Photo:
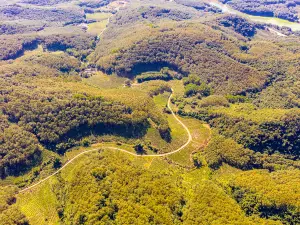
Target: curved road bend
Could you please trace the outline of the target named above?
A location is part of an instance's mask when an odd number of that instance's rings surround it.
[[[113,147],[102,147],[105,149],[109,149],[118,151],[123,152],[136,157],[163,157],[171,155],[176,153],[180,151],[186,147],[188,145],[189,145],[192,140],[192,137],[190,131],[187,127],[175,114],[171,107],[171,101],[173,94],[173,90],[172,88],[172,93],[169,98],[168,100],[168,104],[167,105],[173,116],[181,125],[186,131],[188,135],[188,139],[186,143],[177,149],[171,152],[162,154],[142,155],[137,154],[132,152],[130,152],[124,149]],[[19,191],[19,193],[25,192],[39,185],[57,174],[76,159],[85,154],[92,152],[98,151],[100,149],[98,148],[94,149],[93,149],[82,152],[81,153],[77,155],[66,163],[59,169],[55,172],[47,177],[32,185]]]

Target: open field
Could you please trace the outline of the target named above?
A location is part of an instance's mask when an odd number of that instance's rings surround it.
[[[123,78],[116,75],[107,75],[99,71],[94,75],[89,78],[83,81],[92,86],[93,86],[97,87],[101,89],[120,88],[122,88],[126,79],[127,78]]]
[[[202,122],[198,120],[187,118],[182,118],[182,120],[187,126],[190,130],[193,138],[192,142],[182,151],[179,152],[173,155],[169,156],[169,158],[177,164],[189,167],[193,167],[194,165],[192,154],[201,151],[209,142],[211,137],[211,133],[210,129],[207,125]]]
[[[86,18],[92,20],[97,20],[98,22],[101,21],[106,20],[110,17],[111,17],[112,14],[110,13],[95,13],[91,14],[86,14]]]
[[[97,35],[98,33],[98,35],[106,28],[107,22],[108,21],[104,20],[100,22],[93,22],[95,23],[88,24],[88,29],[87,31],[92,34]]]

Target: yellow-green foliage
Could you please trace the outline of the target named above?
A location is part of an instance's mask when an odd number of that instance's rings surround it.
[[[88,25],[88,32],[92,34],[97,35],[97,34],[99,35],[105,28],[107,24],[107,22],[108,21],[104,20],[100,22],[95,22]]]
[[[123,86],[126,79],[127,78],[123,78],[116,75],[108,75],[101,72],[96,72],[98,73],[94,75],[87,79],[84,79],[83,81],[92,86],[108,89],[106,88],[116,88],[121,87]]]
[[[231,181],[233,186],[248,190],[252,192],[256,192],[260,196],[262,196],[263,204],[270,205],[275,204],[277,207],[281,205],[289,205],[297,207],[300,211],[300,191],[299,187],[300,171],[298,170],[292,170],[278,171],[270,173],[266,171],[261,171],[255,170],[236,174]]]
[[[215,224],[240,224],[293,225],[300,224],[299,154],[300,128],[300,71],[300,49],[297,35],[273,38],[264,25],[256,25],[238,17],[228,17],[232,27],[225,27],[219,21],[227,16],[213,14],[218,12],[206,3],[181,0],[165,2],[131,0],[129,4],[121,1],[87,0],[62,3],[66,0],[26,0],[26,6],[17,4],[0,7],[0,31],[6,33],[0,37],[0,176],[6,179],[0,180],[0,225],[111,224],[168,224],[172,225]],[[188,139],[187,133],[166,106],[172,91],[171,105],[178,117],[189,128],[193,141],[176,154],[160,157],[148,156],[136,157],[120,151],[108,150],[107,147],[116,147],[135,154],[141,145],[145,154],[166,153],[174,151],[186,143]],[[51,178],[27,191],[17,194],[18,188],[24,188],[41,180],[79,154],[92,149],[96,151],[81,155]],[[94,75],[85,80],[80,75],[89,73],[87,69],[97,70]],[[143,74],[138,81],[160,79],[136,84],[138,74]],[[3,20],[18,20],[16,25]],[[101,12],[108,9],[115,14]]]
[[[191,133],[193,140],[188,146],[181,151],[177,153],[170,156],[168,157],[174,162],[180,165],[186,166],[189,167],[193,167],[194,164],[193,159],[193,154],[203,151],[203,148],[207,145],[210,140],[211,136],[211,132],[210,128],[198,120],[190,118],[180,118],[189,129]]]
[[[30,79],[30,85],[34,85],[34,80],[35,80],[36,87],[30,91],[36,93],[35,97],[40,99],[47,98],[51,95],[51,101],[46,104],[52,105],[54,112],[56,108],[66,104],[72,104],[75,110],[75,105],[91,103],[89,107],[94,107],[94,102],[103,102],[102,107],[110,107],[114,108],[112,112],[120,111],[118,116],[125,115],[124,119],[126,120],[130,119],[132,125],[141,122],[140,118],[144,118],[142,123],[147,123],[147,119],[151,118],[154,123],[158,126],[163,124],[167,126],[167,122],[162,113],[158,111],[152,99],[148,95],[137,90],[125,89],[121,92],[117,89],[112,89],[104,91],[78,82],[64,80],[63,78],[50,79]],[[10,102],[5,107],[6,113],[18,120],[31,131],[31,129],[25,121],[30,117],[25,116],[29,113],[24,114],[20,117],[16,113],[14,105],[18,103],[18,98],[16,97],[15,101]],[[40,102],[38,108],[34,100],[31,100],[31,110],[35,109],[36,111],[45,106],[45,102]],[[42,140],[57,140],[62,135],[49,136],[45,139],[45,136],[40,133],[39,136]],[[22,95],[25,95],[24,91],[28,90],[25,86],[18,91],[22,91]],[[88,123],[93,126],[96,117]],[[121,112],[120,109],[126,105],[129,107]],[[64,129],[60,129],[60,131],[66,133],[68,125]],[[17,95],[17,89],[11,96]],[[120,125],[124,125],[124,123],[120,119]],[[113,119],[110,117],[110,123],[113,123]],[[109,117],[108,110],[105,115]],[[23,108],[28,106],[28,102]],[[107,100],[101,100],[102,97]],[[92,113],[96,113],[95,109]],[[21,110],[22,106],[18,108]],[[68,110],[68,106],[67,108],[63,110]],[[98,123],[102,121],[99,119]]]
[[[53,190],[58,183],[57,179],[53,178],[40,186],[40,187],[32,192],[28,192],[23,194],[19,194],[17,198],[17,205],[20,210],[26,217],[29,221],[30,224],[39,224],[43,225],[50,224],[59,224],[59,219],[57,211],[59,204],[55,194],[54,195]]]
[[[233,37],[227,36],[221,32],[213,30],[209,27],[195,23],[184,24],[184,28],[177,23],[162,23],[159,28],[150,28],[146,26],[136,25],[127,30],[123,30],[122,34],[114,38],[114,40],[104,38],[99,44],[92,58],[99,66],[107,71],[114,71],[118,73],[116,74],[129,76],[143,72],[143,64],[146,68],[151,66],[156,69],[167,64],[185,73],[194,73],[201,78],[204,82],[208,82],[219,93],[234,92],[240,92],[246,89],[258,88],[263,85],[263,81],[267,78],[268,73],[262,73],[248,66],[241,64],[222,54],[223,51],[229,54],[239,51],[238,41]],[[111,51],[114,49],[121,49],[117,52]],[[175,57],[180,51],[181,57]],[[132,32],[132,29],[137,30],[138,28],[139,32]],[[189,57],[195,63],[190,63]],[[154,62],[152,57],[156,57]]]
[[[0,202],[0,211],[2,211],[6,209],[9,205],[13,204],[15,200],[14,197],[15,193],[17,192],[17,188],[13,186],[5,186],[0,188],[0,197],[1,195]]]
[[[62,53],[55,54],[47,53],[40,53],[38,54],[25,56],[20,59],[20,61],[25,63],[34,65],[37,64],[48,67],[56,69],[63,72],[69,72],[72,70],[79,70],[80,66],[80,64],[79,60],[78,60],[73,57],[71,57],[66,54],[62,52]]]
[[[3,187],[0,187],[0,218],[1,224],[10,225],[16,225],[14,224],[23,225],[27,225],[28,221],[24,215],[20,212],[19,208],[15,205],[16,201],[16,199],[15,195],[17,191],[17,188],[13,186],[7,186]]]
[[[255,101],[255,104],[261,107],[280,108],[284,108],[299,107],[299,80],[300,76],[299,71],[299,63],[300,55],[299,46],[297,38],[291,38],[284,39],[284,41],[276,40],[275,41],[263,40],[259,41],[255,40],[248,43],[249,50],[245,53],[234,53],[234,57],[243,62],[249,63],[260,70],[269,71],[275,80],[268,85],[261,93]]]
[[[6,210],[0,214],[0,219],[2,224],[9,225],[17,225],[15,224],[22,225],[27,225],[28,223],[28,219],[24,216],[26,215],[22,214],[17,206],[13,205],[14,206],[11,206]]]
[[[56,178],[32,190],[19,196],[18,204],[29,220],[30,224],[54,224],[58,222],[53,209],[56,209],[62,223],[67,224],[79,223],[83,221],[88,224],[100,223],[115,224],[149,224],[153,223],[172,224],[208,224],[214,221],[223,224],[276,224],[274,222],[246,216],[237,203],[219,187],[209,179],[209,171],[203,169],[192,172],[187,172],[166,163],[160,159],[150,160],[132,157],[120,152],[107,151],[92,153],[77,160],[69,166]],[[50,198],[48,205],[35,200],[37,195],[42,199]],[[35,204],[39,210],[31,210]],[[150,169],[148,163],[151,163]]]
[[[299,168],[300,164],[296,161],[291,160],[284,156],[279,154],[268,155],[268,154],[255,153],[255,152],[243,147],[241,144],[236,143],[233,139],[229,138],[225,138],[224,136],[220,135],[214,130],[213,130],[211,139],[207,146],[200,152],[196,154],[204,157],[209,167],[214,169],[218,169],[223,163],[226,163],[237,168],[245,170],[249,170],[255,168],[263,168],[268,169],[272,171],[275,170],[291,168]]]
[[[171,92],[171,87],[175,87],[174,86],[172,83],[160,80],[155,80],[151,81],[147,81],[139,84],[136,83],[132,84],[132,88],[137,89],[144,92],[148,93],[151,97],[156,96],[165,92]],[[164,107],[166,106],[166,102],[164,99],[164,102],[160,102],[163,104],[160,106]],[[157,98],[156,98],[157,100],[159,99]]]
[[[216,95],[213,95],[209,96],[203,99],[199,102],[199,107],[203,107],[216,106],[222,106],[227,107],[229,106],[229,102],[228,101],[225,97]]]
[[[285,224],[298,224],[300,221],[299,215],[300,211],[300,188],[299,190],[300,175],[299,170],[290,170],[278,171],[270,173],[263,170],[252,170],[254,171],[240,172],[231,175],[228,179],[227,184],[230,188],[233,196],[248,215],[258,215],[263,218],[269,218],[281,221]]]
[[[184,220],[184,224],[199,224],[203,225],[210,224],[268,224],[282,224],[271,221],[266,221],[256,218],[247,217],[243,214],[242,210],[238,207],[236,202],[224,193],[222,189],[210,181],[206,181],[201,184],[193,188],[197,188],[196,193],[191,199],[188,203],[185,209]]]
[[[278,121],[284,116],[291,112],[291,110],[285,109],[276,109],[266,108],[260,109],[256,108],[253,104],[249,103],[239,103],[241,104],[236,104],[232,105],[231,104],[229,108],[219,108],[211,109],[211,113],[223,114],[230,117],[241,118],[241,117],[247,120],[248,120],[259,123],[262,122],[267,122]],[[300,114],[300,110],[296,109],[294,111],[298,112],[298,110]]]
[[[13,35],[1,35],[0,42],[0,47],[1,51],[0,56],[0,60],[5,60],[17,57],[18,56],[23,54],[24,49],[29,48],[36,45],[37,43],[36,38],[31,36],[27,36]]]
[[[1,132],[0,144],[3,150],[2,159],[0,163],[0,176],[16,175],[27,170],[40,163],[40,144],[49,149],[61,153],[74,146],[79,145],[82,137],[87,136],[93,133],[97,135],[109,132],[109,134],[117,134],[121,136],[127,136],[142,137],[149,125],[149,118],[153,123],[155,129],[168,131],[168,121],[161,111],[157,108],[152,98],[145,92],[128,88],[121,91],[119,89],[101,90],[83,83],[77,74],[80,64],[78,60],[63,53],[43,53],[33,52],[22,57],[9,64],[3,65],[0,70],[0,84],[3,95],[1,97],[1,111],[16,125],[9,127],[7,123],[1,124]],[[21,180],[15,181],[21,186],[33,181],[39,174],[44,166],[34,171],[37,175],[24,179],[23,184]],[[20,139],[20,135],[27,137],[26,142]],[[28,153],[23,157],[23,151]],[[16,142],[13,146],[9,143]],[[136,124],[140,124],[138,129]]]
[[[235,105],[231,105],[231,107],[215,107],[204,109],[200,108],[197,112],[189,112],[179,111],[183,115],[190,115],[194,117],[208,121],[213,127],[218,128],[221,134],[234,139],[234,140],[248,148],[257,152],[273,153],[278,152],[284,153],[291,155],[299,155],[299,115],[299,108],[287,109],[272,109],[268,108],[258,109],[251,103],[242,103]]]
[[[155,129],[155,126],[150,127],[147,131],[146,135],[143,139],[148,143],[157,149],[161,152],[168,152],[172,150],[176,149],[183,145],[188,139],[186,132],[178,122],[172,115],[168,115],[166,116],[170,129],[171,140],[167,141],[161,138],[158,129]],[[160,112],[161,114],[166,107],[169,96],[169,93],[164,93],[166,94],[156,96],[154,97],[154,101],[159,108]]]
[[[88,19],[100,21],[104,20],[109,18],[112,14],[108,13],[93,13],[91,14],[86,14],[86,18]]]

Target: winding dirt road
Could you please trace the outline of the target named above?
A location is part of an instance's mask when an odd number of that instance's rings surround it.
[[[188,145],[189,145],[192,140],[192,136],[189,129],[187,127],[176,115],[172,109],[171,106],[171,101],[173,94],[173,90],[172,88],[172,93],[169,98],[168,100],[168,104],[167,105],[173,116],[181,125],[186,131],[188,135],[188,139],[186,143],[179,148],[171,152],[162,154],[144,155],[140,155],[120,148],[112,147],[102,147],[103,149],[107,149],[114,150],[126,153],[136,157],[163,157],[171,155],[176,153],[180,151],[186,147]],[[82,152],[81,153],[77,155],[66,163],[59,169],[55,172],[47,177],[32,185],[19,191],[19,193],[25,192],[32,189],[37,186],[41,184],[57,174],[61,171],[76,159],[85,154],[92,152],[98,151],[100,149],[99,147],[94,149],[93,149]]]

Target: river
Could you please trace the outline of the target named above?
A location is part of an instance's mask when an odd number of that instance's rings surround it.
[[[292,22],[286,20],[273,17],[253,16],[233,9],[229,6],[225,4],[223,4],[217,1],[210,1],[210,0],[207,2],[211,5],[216,7],[220,9],[225,13],[233,14],[245,17],[251,20],[252,21],[257,22],[266,23],[279,26],[281,27],[283,26],[291,28],[294,31],[300,31],[300,23]]]

